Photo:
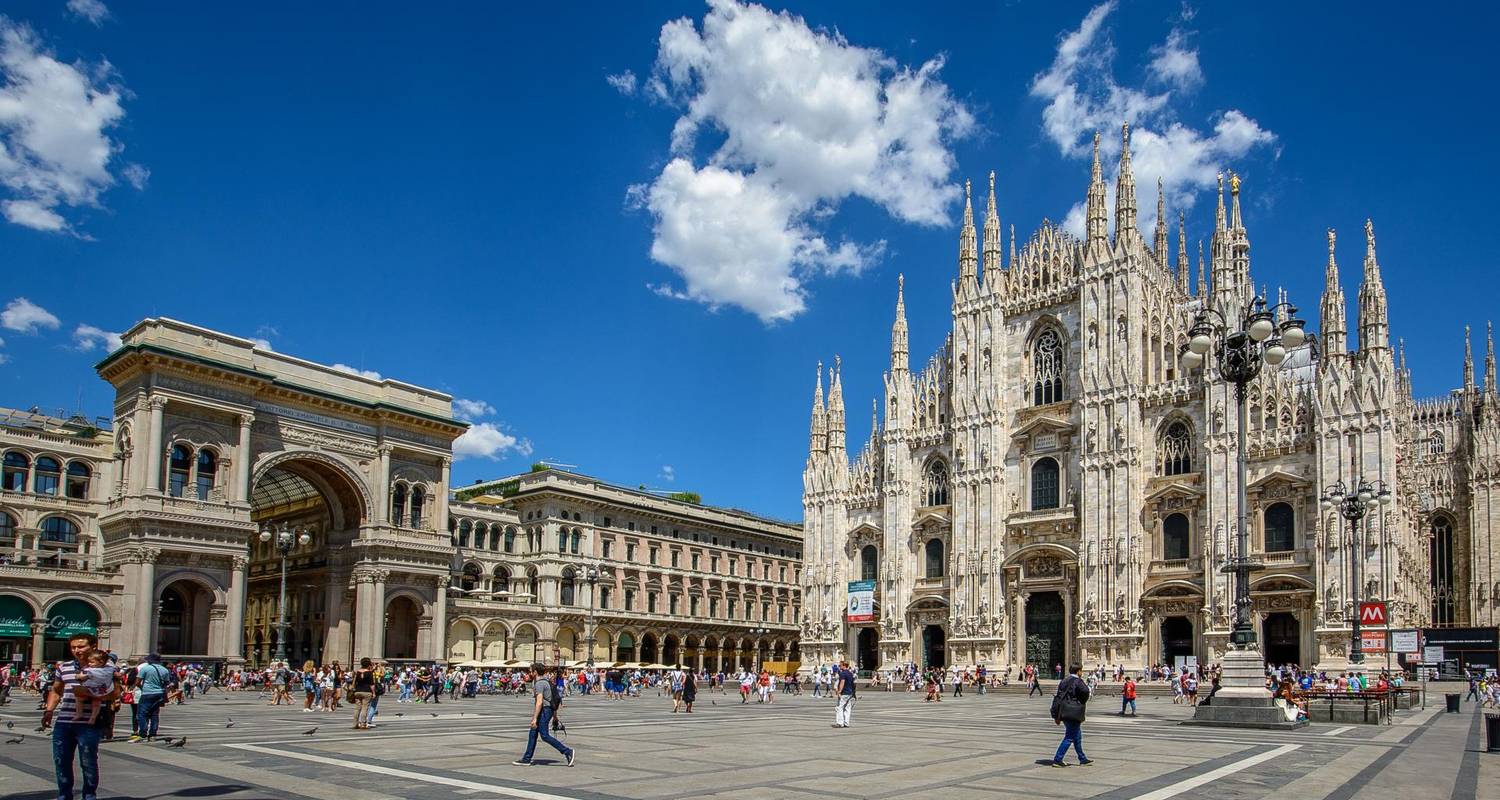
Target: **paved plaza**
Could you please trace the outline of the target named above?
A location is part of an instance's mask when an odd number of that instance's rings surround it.
[[[349,716],[268,707],[253,694],[219,695],[164,709],[162,735],[189,739],[185,748],[117,742],[101,746],[101,798],[315,798],[322,800],[409,798],[776,798],[1163,798],[1210,794],[1216,798],[1476,798],[1479,786],[1500,786],[1500,755],[1483,754],[1479,712],[1466,702],[1461,714],[1444,714],[1431,702],[1426,711],[1403,712],[1388,726],[1314,724],[1297,732],[1273,734],[1180,726],[1189,711],[1164,699],[1144,698],[1139,718],[1114,717],[1115,698],[1099,697],[1085,725],[1085,749],[1096,765],[1058,769],[1044,765],[1061,735],[1046,715],[1049,699],[1012,694],[972,695],[928,705],[914,694],[867,691],[859,699],[851,729],[832,729],[833,703],[807,695],[781,697],[773,706],[742,706],[734,695],[705,694],[693,715],[672,714],[669,700],[652,696],[614,703],[600,696],[570,699],[564,710],[567,742],[580,756],[569,769],[543,744],[533,767],[510,764],[524,749],[528,700],[500,697],[426,705],[384,703],[376,731],[351,731]],[[49,738],[33,732],[39,716],[23,696],[0,714],[25,741],[0,748],[0,796],[22,800],[55,798]]]

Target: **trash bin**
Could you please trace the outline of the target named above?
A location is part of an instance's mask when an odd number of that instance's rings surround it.
[[[1485,720],[1487,752],[1500,752],[1500,714],[1486,713]]]
[[[1457,713],[1460,709],[1460,701],[1461,695],[1457,693],[1445,694],[1446,704],[1446,711],[1449,713]]]

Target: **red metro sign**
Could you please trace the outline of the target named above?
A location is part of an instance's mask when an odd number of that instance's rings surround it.
[[[1386,607],[1385,602],[1361,602],[1359,610],[1361,625],[1383,625],[1387,624]]]

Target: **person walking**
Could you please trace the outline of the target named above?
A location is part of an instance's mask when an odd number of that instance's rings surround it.
[[[1119,715],[1124,717],[1127,707],[1130,711],[1130,716],[1136,716],[1136,683],[1133,677],[1126,675],[1124,679],[1124,684],[1122,690],[1122,706]]]
[[[685,713],[692,713],[692,707],[696,699],[697,685],[696,678],[692,670],[688,670],[685,674],[681,691],[681,699],[685,706]]]
[[[852,706],[856,696],[856,678],[849,666],[849,661],[841,661],[833,676],[833,680],[837,687],[837,699],[835,723],[832,727],[843,728],[850,728],[852,713]]]
[[[537,663],[532,666],[536,676],[533,685],[534,700],[526,751],[522,757],[512,762],[516,766],[529,766],[533,764],[533,757],[538,737],[555,748],[565,757],[567,766],[574,766],[576,752],[551,735],[549,728],[554,714],[553,705],[557,689],[550,676],[556,668]]]
[[[136,670],[136,732],[128,740],[133,743],[144,740],[153,741],[158,731],[160,710],[165,703],[167,691],[173,679],[173,673],[159,664],[160,656],[154,652],[146,656],[145,662],[139,665]]]
[[[79,633],[69,637],[68,644],[72,660],[59,664],[45,698],[42,727],[52,726],[54,766],[59,798],[73,798],[75,755],[81,772],[83,800],[95,800],[99,784],[98,755],[101,727],[90,723],[87,712],[75,693],[86,676],[82,660],[97,647],[97,639],[93,634]],[[118,696],[119,686],[117,682],[110,693],[97,698],[100,703],[110,703]]]
[[[1039,695],[1043,694],[1040,685],[1039,671],[1033,666],[1028,666],[1028,681],[1029,685],[1028,698],[1034,694]]]
[[[368,728],[370,703],[375,696],[375,677],[372,667],[372,661],[368,656],[360,659],[360,667],[354,671],[351,686],[351,700],[355,708],[353,722],[353,728],[357,730],[363,730]]]
[[[1060,768],[1066,766],[1063,759],[1071,743],[1082,767],[1093,763],[1084,753],[1081,742],[1081,725],[1085,717],[1085,707],[1090,695],[1087,685],[1081,677],[1082,664],[1073,664],[1070,675],[1060,682],[1051,707],[1051,715],[1055,723],[1064,726],[1065,734],[1051,762],[1051,766]]]

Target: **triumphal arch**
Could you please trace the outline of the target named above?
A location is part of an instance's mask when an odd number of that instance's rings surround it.
[[[450,395],[389,379],[373,378],[272,352],[243,339],[168,319],[147,319],[124,333],[123,346],[98,365],[99,374],[116,388],[114,477],[100,525],[107,567],[118,567],[123,580],[120,636],[114,648],[133,658],[157,650],[165,658],[263,665],[281,648],[291,661],[349,662],[364,656],[392,659],[441,659],[444,654],[445,596],[453,551],[445,525],[452,443],[466,427],[453,419]],[[259,533],[284,528],[309,536],[287,552],[287,619],[283,638],[277,618],[283,554]]]

